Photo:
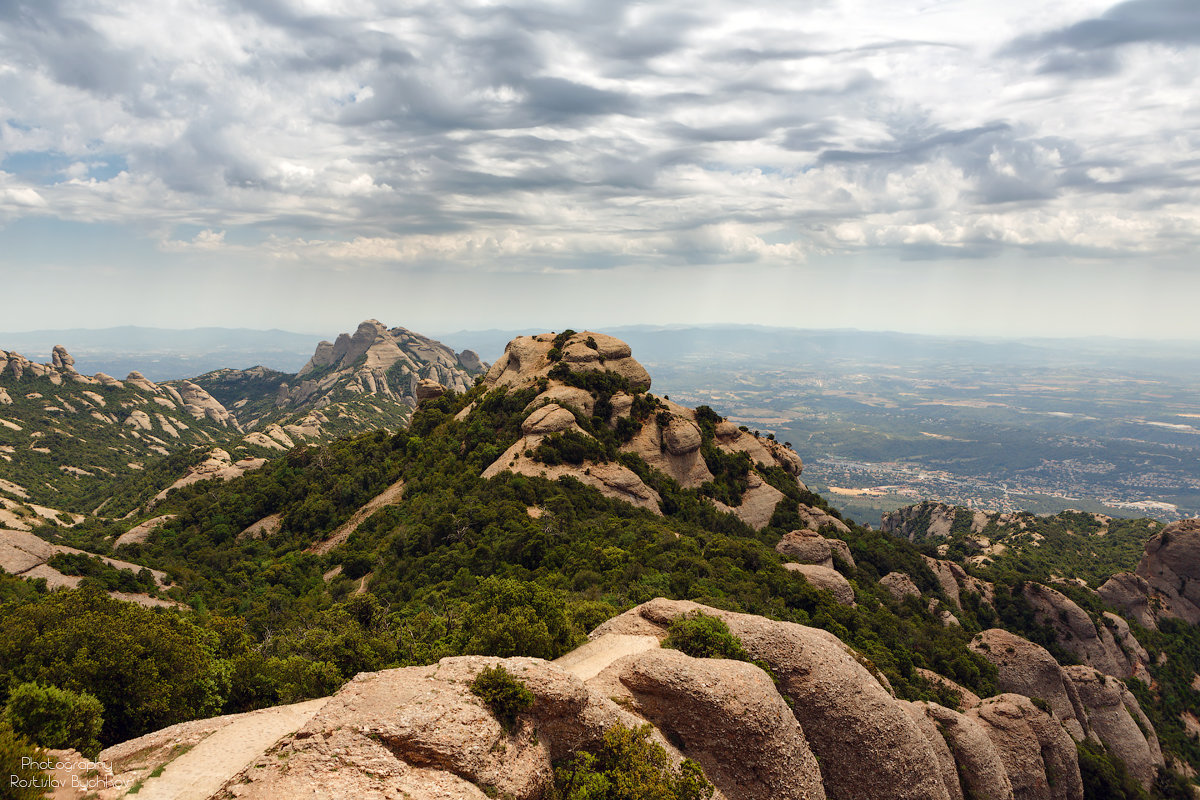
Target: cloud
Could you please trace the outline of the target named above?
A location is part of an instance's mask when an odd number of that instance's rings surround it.
[[[1198,13],[1193,2],[1131,0],[1081,19],[1076,11],[1024,0],[998,4],[975,0],[920,9],[914,3],[817,1],[799,4],[702,0],[683,9],[667,2],[546,2],[403,4],[372,0],[324,4],[261,0],[181,0],[169,5],[124,1],[0,0],[0,167],[0,208],[6,219],[52,214],[69,221],[119,224],[168,253],[240,253],[276,262],[443,264],[522,270],[714,264],[796,265],[821,254],[864,254],[885,259],[998,258],[1008,254],[1171,257],[1197,243],[1200,193],[1196,97]],[[1143,52],[1138,47],[1171,47],[1170,59]]]
[[[1157,44],[1173,46],[1194,46],[1200,43],[1200,6],[1192,0],[1127,0],[1112,7],[1102,14],[1049,32],[1020,36],[1002,51],[1013,57],[1032,56],[1040,57],[1040,71],[1047,73],[1072,73],[1092,76],[1110,74],[1119,69],[1117,50],[1135,44]]]

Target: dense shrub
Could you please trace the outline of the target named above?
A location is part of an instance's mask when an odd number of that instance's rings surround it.
[[[481,698],[506,730],[512,728],[519,713],[529,710],[535,702],[535,695],[501,665],[486,667],[480,672],[471,684],[471,692]]]
[[[75,749],[91,760],[100,752],[99,737],[102,725],[103,706],[94,696],[85,692],[78,693],[36,683],[21,683],[11,692],[6,708],[6,716],[14,731],[30,739],[43,747],[55,749]]]
[[[731,633],[725,623],[717,617],[705,614],[697,614],[675,619],[670,623],[668,636],[662,646],[682,651],[693,658],[720,658],[749,661],[749,657],[742,647],[740,640]]]
[[[714,795],[714,787],[705,777],[699,765],[690,759],[685,759],[678,770],[672,769],[666,751],[658,744],[650,740],[650,724],[633,729],[618,725],[605,732],[603,744],[596,753],[581,750],[555,768],[556,800],[706,800]]]

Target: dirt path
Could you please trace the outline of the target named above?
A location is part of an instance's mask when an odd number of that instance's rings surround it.
[[[616,660],[624,656],[643,652],[660,647],[660,642],[656,637],[648,635],[609,634],[588,642],[553,662],[561,668],[585,681],[595,676]]]
[[[251,764],[282,737],[294,732],[306,724],[329,699],[323,698],[302,703],[268,709],[247,715],[211,734],[192,749],[168,763],[159,777],[146,779],[136,797],[140,800],[206,800],[221,787],[224,782]]]
[[[399,500],[402,495],[404,486],[403,480],[399,480],[387,488],[356,511],[347,522],[334,531],[330,537],[314,544],[307,548],[307,552],[319,554],[325,554],[346,540],[374,512],[387,505],[393,504]]]

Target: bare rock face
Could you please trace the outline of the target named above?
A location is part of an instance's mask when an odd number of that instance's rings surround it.
[[[712,501],[718,509],[734,514],[745,523],[756,529],[761,529],[769,523],[779,502],[785,498],[783,493],[762,479],[757,472],[751,472],[748,476],[748,489],[743,495],[739,506],[729,507],[719,501]]]
[[[1023,594],[1034,608],[1039,622],[1049,625],[1054,628],[1063,647],[1071,652],[1086,664],[1105,673],[1123,678],[1133,675],[1136,670],[1135,664],[1116,642],[1112,632],[1104,625],[1098,625],[1072,600],[1056,590],[1040,584],[1027,583]]]
[[[956,511],[954,507],[930,501],[899,509],[883,516],[880,529],[887,533],[914,541],[919,538],[940,539],[948,537],[955,519]]]
[[[415,396],[418,403],[422,402],[440,397],[448,391],[447,388],[435,380],[429,379],[420,379],[417,384],[415,391]]]
[[[901,602],[908,597],[921,595],[920,590],[906,573],[892,572],[880,579],[880,583],[896,601]]]
[[[219,402],[200,386],[190,381],[180,381],[177,389],[184,408],[194,419],[202,419],[207,418],[219,424],[241,430],[240,426],[235,417]]]
[[[485,366],[476,352],[469,349],[467,349],[458,354],[458,359],[465,369],[472,373],[480,373],[485,370]]]
[[[960,788],[965,796],[981,800],[1014,800],[1014,793],[1006,765],[983,725],[974,717],[957,712],[934,703],[919,703],[925,714],[936,723],[954,757],[960,778]]]
[[[652,650],[620,659],[608,668],[632,694],[635,710],[659,728],[670,740],[682,742],[683,750],[700,763],[709,779],[728,797],[749,800],[824,800],[820,769],[797,720],[764,671],[748,663],[726,660],[695,659],[675,650]]]
[[[990,738],[1006,768],[1015,798],[1022,800],[1083,800],[1083,789],[1078,764],[1075,743],[1055,718],[1036,708],[1028,697],[1017,694],[1003,694],[986,700],[966,713],[977,720]]]
[[[1084,665],[1066,666],[1063,670],[1075,687],[1088,715],[1091,728],[1108,751],[1123,760],[1130,773],[1148,790],[1157,775],[1158,767],[1165,763],[1152,727],[1136,700],[1122,682]],[[1143,733],[1142,726],[1149,734]]]
[[[66,372],[75,372],[74,366],[75,360],[62,345],[55,345],[52,350],[52,364],[55,369]]]
[[[720,610],[689,602],[658,599],[634,608],[602,625],[593,633],[593,637],[607,633],[647,632],[647,622],[663,633],[672,620],[691,613],[701,612],[722,618],[752,657],[766,661],[779,678],[779,690],[793,701],[793,712],[820,764],[826,796],[833,800],[950,800],[940,777],[940,764],[927,739],[903,708],[842,642],[827,632],[794,624]]]
[[[960,565],[952,561],[932,558],[928,556],[921,556],[936,577],[943,592],[955,606],[962,609],[962,595],[968,593],[978,594],[982,599],[990,603],[994,595],[993,585],[968,574]]]
[[[965,800],[958,772],[958,767],[953,753],[946,739],[939,729],[938,721],[928,714],[924,703],[900,701],[901,706],[909,715],[925,737],[938,760],[940,778],[948,796],[953,800]]]
[[[614,337],[594,332],[585,331],[570,336],[560,349],[561,361],[573,371],[612,371],[628,379],[635,391],[644,391],[651,386],[651,378],[642,365],[632,358],[629,345]],[[525,386],[547,375],[556,362],[552,361],[550,352],[554,345],[556,334],[540,334],[535,336],[519,337],[510,342],[504,354],[491,367],[485,377],[488,386]]]
[[[847,543],[837,539],[828,539],[809,529],[800,529],[785,534],[775,548],[781,555],[802,564],[813,564],[833,568],[835,555],[852,567],[856,566]]]
[[[797,513],[804,522],[807,529],[815,531],[820,531],[828,526],[843,534],[849,533],[849,527],[841,520],[833,516],[822,509],[817,507],[800,504],[797,509]]]
[[[844,606],[855,607],[856,603],[853,589],[845,577],[834,569],[826,566],[791,563],[785,563],[783,568],[801,575],[816,588],[829,591],[833,594],[835,601]]]
[[[1087,732],[1087,714],[1074,686],[1050,653],[1039,645],[1002,629],[989,629],[976,635],[970,644],[970,648],[994,664],[998,669],[997,686],[1000,690],[1043,699],[1048,702],[1055,715],[1074,740],[1083,741]]]
[[[1179,618],[1193,625],[1200,624],[1200,519],[1189,519],[1172,523],[1147,542],[1144,554],[1136,573],[1146,579],[1160,606],[1159,616]]]
[[[568,410],[556,404],[551,403],[533,411],[522,424],[522,432],[527,435],[536,434],[549,434],[577,428],[575,416]]]
[[[526,409],[529,410],[548,403],[556,403],[564,407],[568,406],[576,408],[591,417],[595,407],[595,399],[587,390],[562,384],[555,384],[537,396]],[[632,406],[632,397],[625,395],[629,398],[629,402]]]
[[[1150,604],[1152,592],[1149,582],[1143,576],[1130,572],[1122,572],[1114,575],[1098,588],[1098,592],[1102,600],[1107,604],[1122,611],[1132,617],[1144,627],[1157,630],[1157,622]]]
[[[699,429],[691,418],[691,411],[670,403],[666,424],[661,424],[656,415],[646,420],[630,442],[623,446],[622,450],[638,455],[649,465],[676,480],[685,488],[696,488],[713,478],[700,451],[701,439]]]

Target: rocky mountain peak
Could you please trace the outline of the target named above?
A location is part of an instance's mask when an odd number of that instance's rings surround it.
[[[515,338],[509,343],[504,354],[488,371],[485,380],[489,386],[517,387],[536,383],[539,378],[546,377],[559,362],[572,372],[609,371],[617,373],[628,380],[635,391],[646,391],[651,385],[650,375],[640,363],[633,359],[630,346],[620,339],[591,331],[576,332],[567,331],[560,334],[548,333]]]

